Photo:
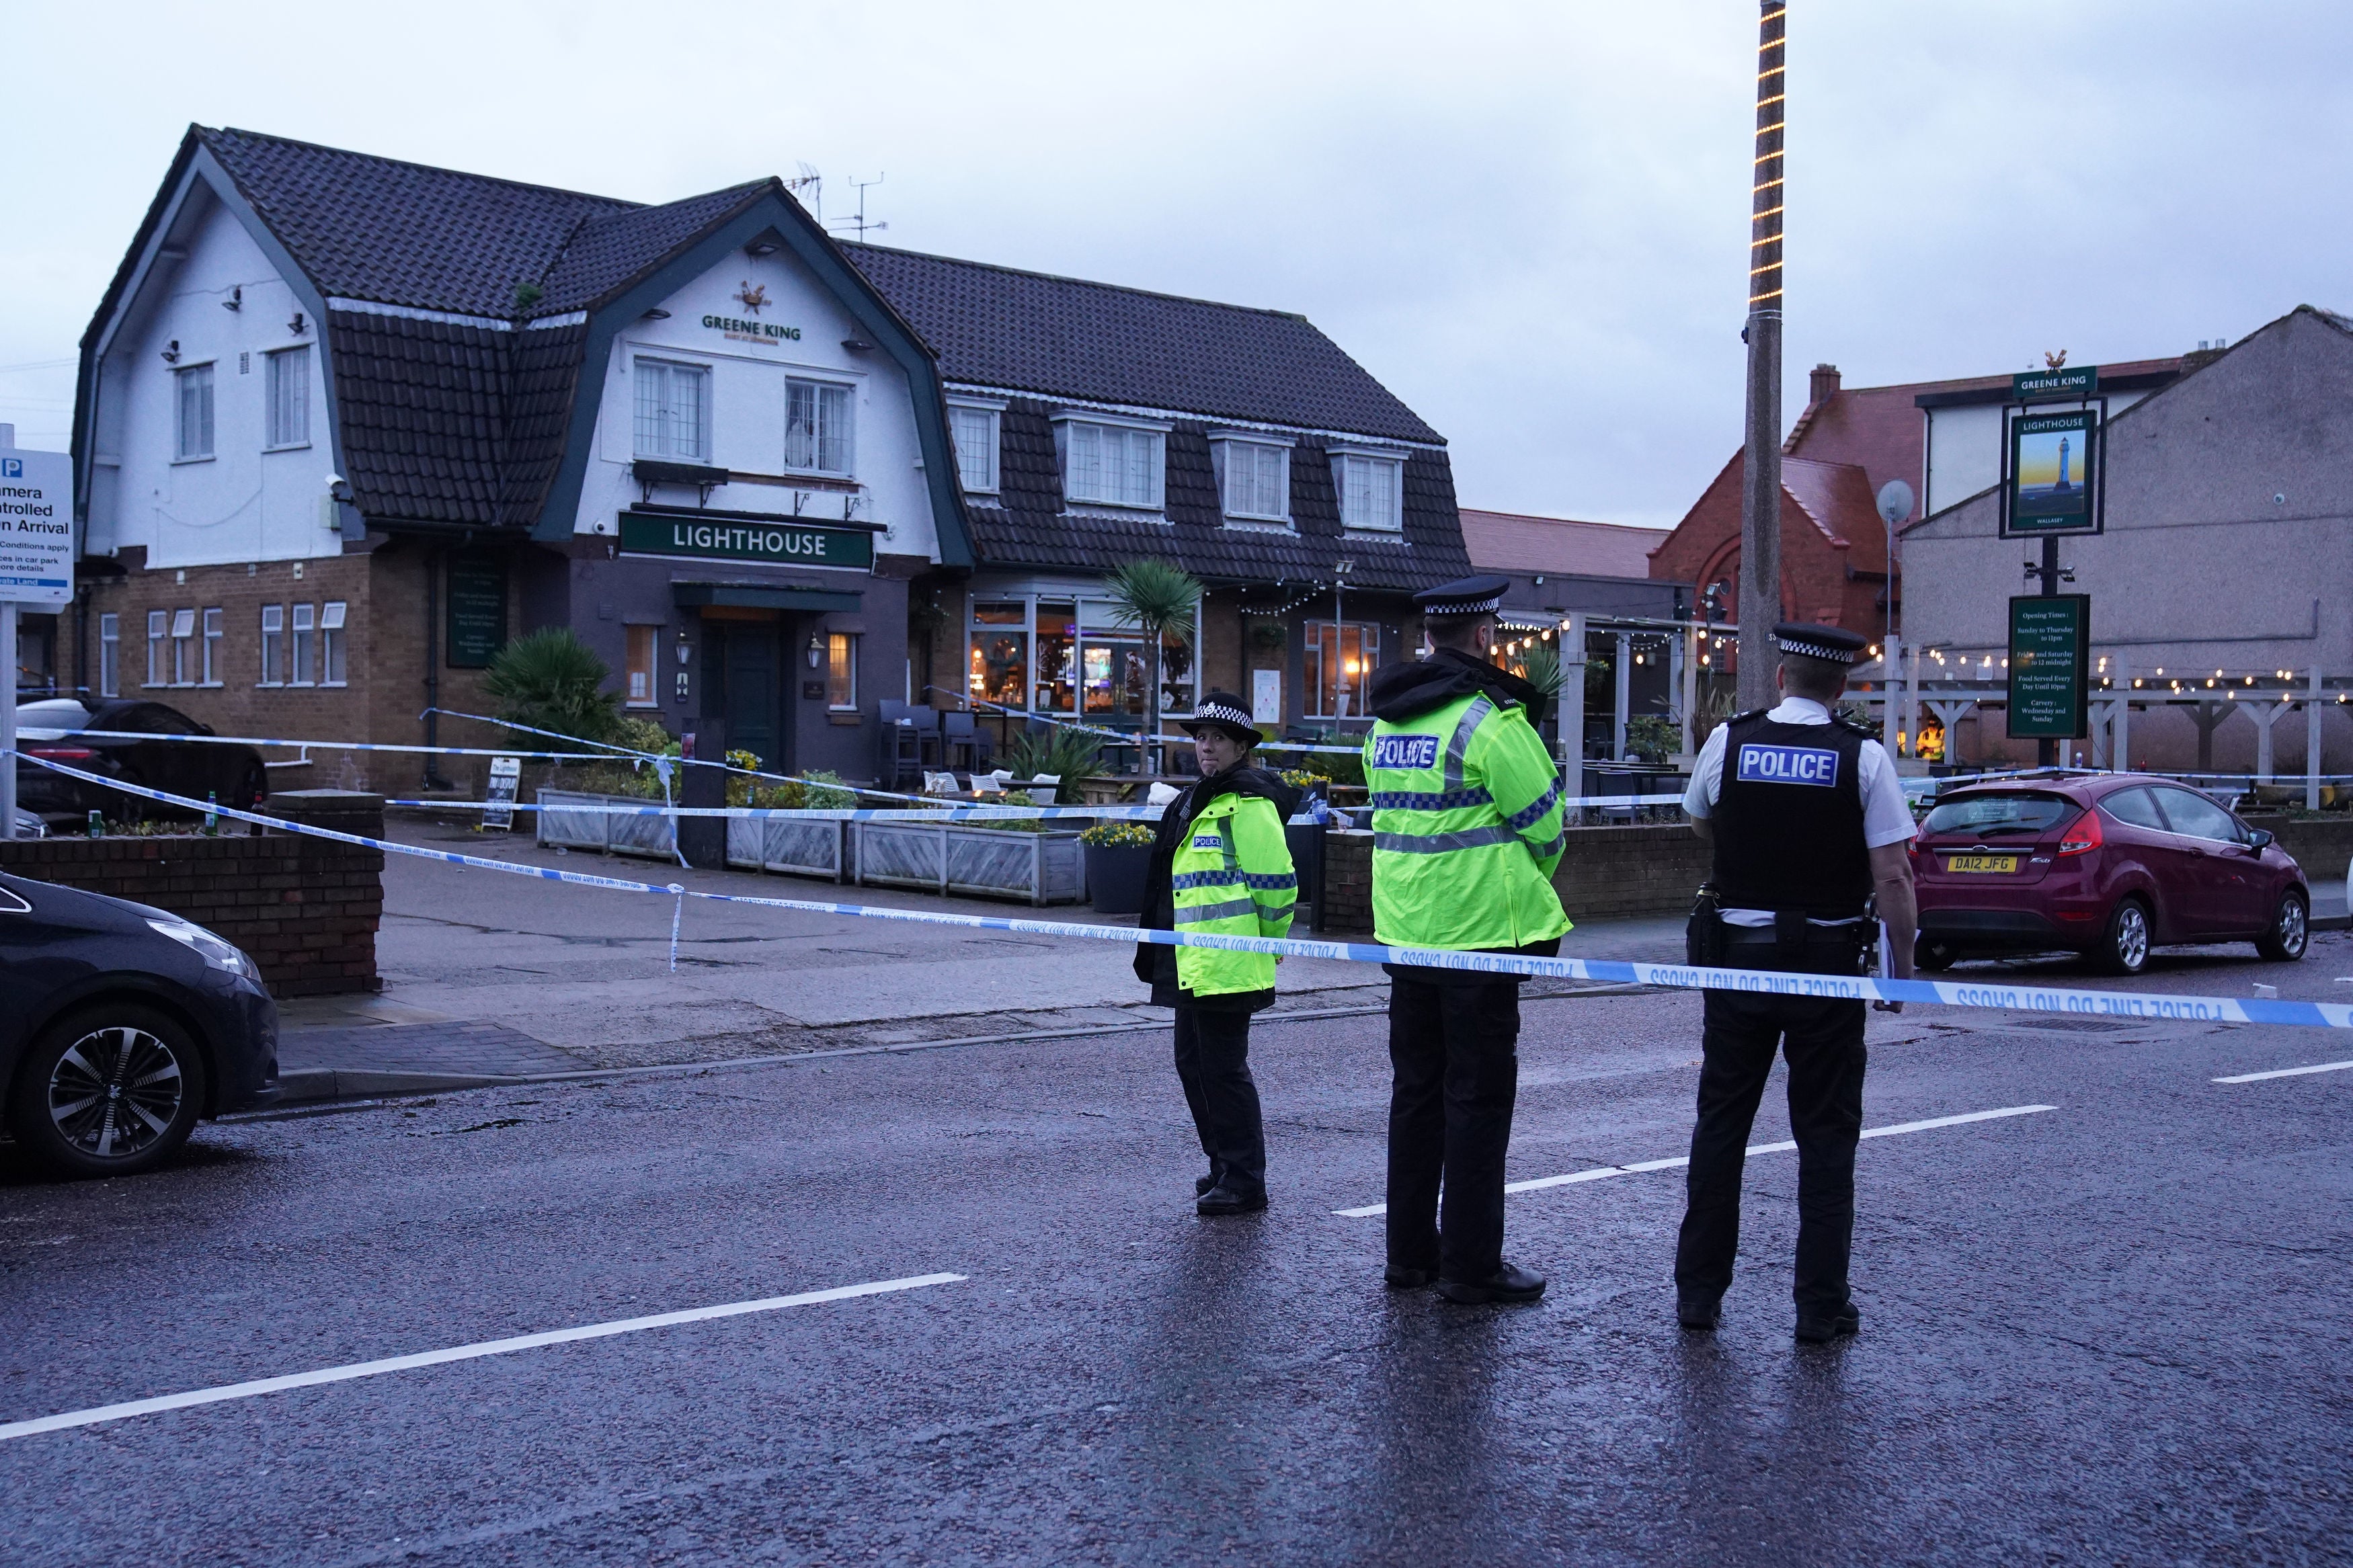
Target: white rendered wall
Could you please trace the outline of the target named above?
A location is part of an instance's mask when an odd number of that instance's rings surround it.
[[[876,552],[938,559],[937,541],[914,421],[909,380],[880,347],[860,352],[843,347],[843,340],[870,336],[787,251],[760,258],[738,254],[662,302],[669,318],[641,320],[617,335],[607,363],[597,431],[575,524],[576,533],[613,533],[617,512],[640,502],[642,489],[630,477],[634,433],[634,362],[640,353],[710,368],[712,466],[744,474],[785,476],[786,381],[796,374],[856,387],[851,474],[862,488],[853,521],[883,523]],[[705,503],[713,510],[791,515],[797,492],[791,486],[739,482],[716,487]],[[797,338],[744,339],[702,323],[707,316],[799,330]],[[843,491],[808,488],[802,514],[811,523],[842,520]],[[694,504],[692,491],[665,488],[654,496],[659,504]],[[764,288],[767,301],[755,315],[736,295]]]
[[[2002,443],[2005,426],[2005,405],[1986,404],[1927,409],[1927,491],[1920,515],[1931,515],[1999,484],[2003,462]],[[2137,391],[2108,395],[2107,413],[2111,420],[2148,395]]]
[[[299,337],[289,329],[298,306],[292,291],[233,216],[216,205],[190,236],[185,260],[160,263],[108,353],[100,374],[87,546],[92,554],[144,545],[150,568],[300,559],[340,554],[341,538],[323,523],[321,505],[333,465],[318,343],[322,324],[310,320]],[[268,352],[300,347],[308,358],[308,445],[265,452]],[[176,370],[209,361],[214,365],[215,455],[207,460],[176,461]],[[161,353],[176,338],[180,360],[167,364]],[[242,306],[233,311],[223,304],[241,286]]]

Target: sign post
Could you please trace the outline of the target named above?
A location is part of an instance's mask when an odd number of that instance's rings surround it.
[[[70,603],[73,595],[72,458],[62,453],[19,451],[14,446],[14,426],[0,425],[0,657],[6,659],[10,687],[0,712],[0,750],[8,759],[0,769],[0,840],[16,838],[17,801],[16,718],[19,665],[16,648],[19,605],[31,604],[54,609]]]
[[[2088,735],[2089,629],[2089,595],[2014,595],[2010,601],[2008,692],[2008,734],[2012,738],[2031,738],[2046,743],[2064,739],[2080,739]]]

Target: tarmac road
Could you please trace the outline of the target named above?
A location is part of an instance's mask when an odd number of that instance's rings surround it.
[[[1380,1286],[1381,1221],[1333,1213],[1380,1202],[1386,1066],[1378,1017],[1265,1025],[1255,1055],[1269,1110],[1275,1207],[1258,1217],[1197,1220],[1189,1184],[1200,1167],[1161,1036],[1103,1036],[451,1096],[433,1102],[206,1129],[178,1167],[133,1182],[49,1185],[0,1155],[0,1423],[569,1326],[944,1272],[963,1279],[500,1354],[0,1440],[0,1559],[11,1563],[1280,1563],[2306,1562],[2338,1559],[2353,1511],[2347,1342],[2349,1070],[2221,1085],[2214,1078],[2353,1058],[2338,1032],[2172,1025],[2031,1028],[2000,1015],[1918,1010],[1873,1023],[1867,1127],[2016,1110],[1865,1142],[1856,1249],[1862,1337],[1825,1350],[1790,1342],[1794,1155],[1753,1156],[1742,1268],[1716,1336],[1676,1331],[1668,1273],[1681,1172],[1630,1172],[1514,1196],[1508,1251],[1554,1279],[1538,1307],[1465,1310]],[[1697,997],[1652,994],[1529,1002],[1514,1180],[1682,1154],[1695,1071]],[[1787,1138],[1772,1090],[1755,1142]]]

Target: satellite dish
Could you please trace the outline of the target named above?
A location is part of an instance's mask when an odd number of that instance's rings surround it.
[[[1883,521],[1892,528],[1912,513],[1915,502],[1914,491],[1907,483],[1900,479],[1894,479],[1882,486],[1876,495],[1877,509]]]

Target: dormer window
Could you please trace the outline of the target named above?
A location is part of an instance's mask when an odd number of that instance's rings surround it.
[[[1226,518],[1233,521],[1283,525],[1290,524],[1290,478],[1291,443],[1286,439],[1250,435],[1213,433],[1209,437]]]
[[[786,379],[787,410],[786,442],[786,470],[844,477],[851,475],[854,459],[853,422],[853,388],[840,384],[790,378]]]
[[[711,441],[710,372],[707,367],[640,356],[635,363],[634,456],[644,458],[701,464],[710,461]]]
[[[1402,455],[1394,451],[1337,446],[1330,449],[1334,480],[1339,499],[1342,523],[1345,530],[1395,533],[1402,531]]]
[[[1002,401],[953,398],[949,402],[951,432],[961,488],[968,493],[995,494],[999,490],[999,441],[1001,415],[1005,405]]]
[[[1128,419],[1110,415],[1059,415],[1055,420],[1066,500],[1072,502],[1100,504],[1158,511],[1164,504],[1166,423]]]

